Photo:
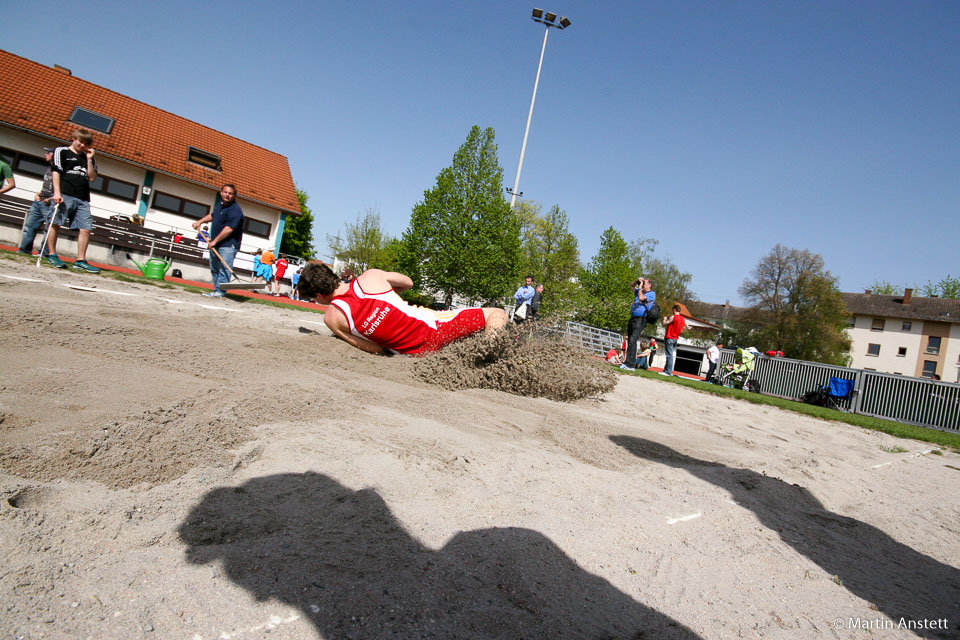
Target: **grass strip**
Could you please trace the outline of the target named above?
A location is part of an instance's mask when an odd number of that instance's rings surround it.
[[[790,400],[716,385],[680,377],[663,377],[656,372],[639,370],[632,372],[617,370],[622,374],[633,375],[680,385],[700,392],[723,397],[731,397],[760,405],[771,406],[820,419],[844,423],[868,429],[879,431],[898,437],[922,441],[950,448],[960,454],[960,433],[956,433],[858,414],[845,412],[807,404],[796,400]]]

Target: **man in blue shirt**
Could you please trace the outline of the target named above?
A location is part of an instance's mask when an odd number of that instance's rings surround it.
[[[533,285],[533,277],[529,275],[525,277],[525,284],[518,289],[515,294],[516,308],[514,318],[516,322],[523,322],[529,314],[530,303],[535,295],[536,291]],[[516,310],[525,303],[527,303],[526,314],[522,317],[516,315]]]
[[[236,200],[236,187],[231,184],[225,184],[220,191],[220,201],[215,205],[213,213],[191,224],[195,230],[199,230],[203,224],[211,222],[209,238],[210,256],[210,266],[214,286],[213,291],[204,295],[208,297],[222,297],[226,295],[219,285],[229,283],[231,276],[230,272],[243,237],[244,214]]]
[[[636,369],[637,344],[646,323],[646,314],[656,299],[656,294],[652,290],[652,281],[641,277],[631,283],[635,296],[631,309],[631,315],[628,325],[628,347],[625,362],[619,368],[632,371]]]

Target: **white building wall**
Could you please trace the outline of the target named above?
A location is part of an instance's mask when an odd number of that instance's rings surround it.
[[[943,371],[941,375],[943,381],[956,382],[960,383],[960,324],[952,324],[950,328],[950,333],[947,341]]]
[[[854,327],[846,330],[852,341],[851,350],[853,368],[871,369],[882,372],[913,376],[921,348],[923,320],[907,320],[896,318],[885,318],[882,332],[872,329],[874,317],[858,316],[854,318]],[[880,345],[880,353],[876,356],[868,355],[868,347],[870,343]],[[900,348],[906,348],[906,353],[903,357],[898,355]],[[907,330],[903,329],[904,322],[909,322],[911,327]]]

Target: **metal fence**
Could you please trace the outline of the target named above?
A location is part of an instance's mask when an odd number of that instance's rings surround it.
[[[837,402],[840,407],[851,412],[922,426],[955,431],[960,430],[960,384],[822,364],[786,358],[773,358],[762,356],[757,359],[752,378],[760,383],[760,393],[798,400],[807,393],[828,384],[830,378],[835,377],[854,381],[854,391],[850,399]],[[721,353],[720,364],[733,363],[735,352],[725,348]]]
[[[793,400],[802,400],[803,396],[828,384],[831,376],[854,381],[854,391],[850,398],[836,402],[842,409],[855,413],[944,430],[960,431],[960,384],[890,374],[779,357],[759,356],[751,378],[759,383],[761,393]],[[603,358],[610,348],[619,348],[622,339],[621,334],[574,322],[566,322],[563,332],[563,340]],[[718,365],[734,363],[735,350],[723,348]],[[662,360],[662,354],[658,351],[656,358]]]

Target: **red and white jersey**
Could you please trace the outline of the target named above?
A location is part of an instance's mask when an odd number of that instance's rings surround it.
[[[348,291],[344,294],[333,298],[330,302],[346,316],[352,334],[369,340],[383,347],[402,353],[417,350],[428,340],[437,329],[439,313],[425,308],[408,305],[392,288],[382,292],[364,292],[357,279],[350,283]]]

